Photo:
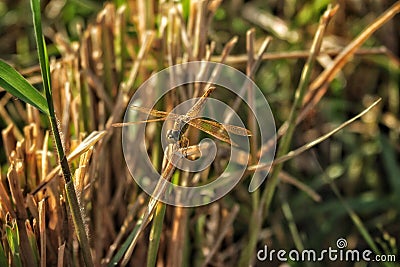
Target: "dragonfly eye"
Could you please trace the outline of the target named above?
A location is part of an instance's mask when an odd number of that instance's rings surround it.
[[[178,142],[179,140],[179,131],[173,130],[168,130],[167,133],[167,138],[169,142]]]

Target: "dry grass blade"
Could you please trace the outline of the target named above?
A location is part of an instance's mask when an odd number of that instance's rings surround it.
[[[17,165],[11,165],[7,174],[8,181],[10,186],[10,190],[12,195],[13,201],[16,207],[16,219],[18,227],[19,235],[20,240],[19,241],[20,245],[22,262],[26,265],[28,265],[35,262],[31,247],[29,241],[26,227],[25,222],[28,218],[24,203],[24,199],[19,181],[21,180],[23,173],[22,165],[17,163]]]
[[[41,250],[40,265],[41,267],[45,267],[46,265],[46,219],[45,215],[46,211],[45,206],[46,200],[44,199],[39,202],[39,206],[38,210],[39,214],[39,223],[40,243],[40,252]]]
[[[379,17],[372,23],[357,37],[336,57],[331,67],[325,70],[310,86],[310,91],[314,91],[328,83],[330,83],[336,75],[351,58],[364,42],[375,32],[379,29],[386,23],[393,18],[396,14],[400,12],[400,2],[398,1],[384,13]],[[307,103],[309,99],[306,96],[305,103]]]
[[[321,197],[317,192],[312,189],[312,188],[298,180],[293,177],[286,172],[285,171],[281,171],[280,176],[281,181],[292,185],[296,187],[305,193],[312,199],[316,202],[320,202],[322,198]]]
[[[192,52],[192,46],[190,38],[187,31],[184,19],[182,13],[182,4],[180,3],[174,3],[173,8],[177,17],[178,18],[180,23],[181,31],[180,30],[182,42],[186,50],[187,56],[189,60],[192,60],[193,57]],[[179,9],[178,7],[179,4]]]
[[[208,265],[212,258],[214,256],[222,242],[229,229],[232,225],[239,211],[239,205],[236,204],[232,209],[232,210],[221,227],[221,230],[212,248],[208,254],[202,265],[204,267],[208,266]]]
[[[19,141],[23,139],[23,136],[19,129],[17,127],[13,127],[15,124],[9,115],[5,108],[5,104],[4,101],[8,101],[7,96],[6,98],[2,99],[1,103],[0,104],[0,114],[3,119],[4,119],[11,129]],[[11,130],[5,130],[7,132]],[[10,97],[12,96],[8,97],[8,98],[12,98]]]
[[[138,197],[136,202],[128,208],[129,212],[124,221],[122,227],[121,225],[120,231],[114,241],[112,245],[110,246],[105,258],[104,259],[102,263],[104,263],[108,264],[110,261],[115,251],[123,240],[124,235],[125,236],[126,232],[130,230],[132,228],[134,217],[136,214],[138,210],[140,205],[142,205],[145,201],[145,194],[143,191]]]
[[[88,79],[88,83],[94,90],[95,91],[97,96],[102,100],[103,100],[108,110],[112,110],[113,106],[113,103],[104,86],[102,82],[98,76],[94,72],[89,69],[87,69],[86,71],[85,69],[85,74]]]
[[[187,234],[187,223],[189,210],[185,208],[179,207],[175,207],[173,215],[173,223],[171,231],[171,241],[169,245],[168,252],[169,258],[168,256],[166,267],[178,267],[182,266],[183,260],[184,255],[183,254],[185,243],[185,238]],[[188,180],[189,173],[182,173],[180,178],[185,181]]]
[[[206,22],[206,16],[207,2],[205,1],[195,1],[196,13],[196,20],[194,32],[193,43],[194,41],[193,50],[193,57],[197,59],[198,59],[202,58],[203,54],[202,48],[203,48],[206,40],[205,35],[206,31],[204,31]]]
[[[249,171],[253,171],[257,169],[266,169],[270,167],[272,165],[280,164],[289,160],[295,157],[308,150],[314,146],[322,142],[330,137],[339,131],[355,121],[367,113],[381,101],[381,99],[378,99],[372,104],[356,116],[349,120],[343,123],[339,126],[333,130],[322,136],[318,138],[313,141],[308,143],[297,149],[289,152],[285,155],[276,159],[271,163],[266,164],[249,166],[248,169]]]
[[[2,209],[4,209],[4,212],[10,214],[12,218],[16,218],[16,215],[12,205],[7,191],[2,182],[0,182],[0,198],[2,206]]]
[[[68,162],[72,161],[79,157],[82,154],[86,152],[105,136],[106,132],[107,131],[93,131],[90,135],[83,140],[67,157]],[[32,192],[32,194],[35,194],[40,190],[58,174],[60,170],[60,166],[58,166],[52,170],[47,176],[45,180],[41,181],[41,182]]]
[[[292,59],[307,58],[310,54],[309,50],[297,50],[299,51],[281,52],[270,52],[262,56],[262,61],[273,60],[288,59]],[[400,65],[399,59],[389,50],[386,47],[382,46],[381,47],[361,48],[357,49],[354,53],[355,56],[380,55],[387,55],[394,64],[398,66]],[[237,66],[240,66],[246,64],[248,56],[244,54],[239,55],[235,55],[229,56],[226,60],[226,64]],[[318,55],[321,56],[325,55],[330,56],[337,56],[344,50],[340,49],[328,49],[326,50],[321,50]],[[215,62],[219,62],[222,56],[212,56],[210,60]]]
[[[231,38],[225,45],[221,54],[221,59],[220,63],[224,64],[226,59],[229,55],[239,39],[236,35],[235,37]],[[207,84],[205,88],[204,87],[204,91],[208,90],[211,86],[220,73],[221,69],[221,65],[217,65],[213,70],[207,82]],[[204,69],[200,70],[198,77],[200,78],[203,73],[206,73],[206,66],[207,68],[206,64]],[[199,94],[199,92],[196,87],[193,97],[197,97]]]
[[[372,23],[357,37],[348,45],[344,49],[334,60],[330,68],[327,69],[322,73],[319,76],[310,86],[310,90],[304,98],[305,107],[304,108],[298,119],[298,121],[302,120],[305,116],[321,99],[328,89],[329,83],[333,80],[336,75],[343,67],[352,57],[360,46],[375,32],[379,29],[386,23],[393,18],[396,14],[400,12],[400,1],[398,1]]]
[[[121,88],[122,91],[126,91],[128,92],[128,96],[132,96],[132,95],[134,91],[133,84],[136,78],[141,64],[148,51],[150,48],[154,38],[155,33],[151,31],[147,31],[143,39],[142,44],[139,51],[136,59],[129,73],[128,79],[124,82],[120,84]]]
[[[290,30],[289,25],[284,21],[278,17],[266,12],[261,10],[255,5],[251,3],[248,3],[244,5],[242,12],[242,16],[246,19],[266,30],[273,33],[273,34],[281,39],[287,40],[290,42],[298,41],[299,37],[298,33],[293,30]]]
[[[253,62],[250,67],[247,71],[247,76],[249,77],[253,77],[262,61],[263,56],[271,42],[272,38],[270,37],[266,37],[263,42],[260,48],[259,49],[255,59],[253,59]],[[239,107],[242,101],[241,97],[237,97],[232,105],[232,110],[234,111],[238,110]],[[246,81],[242,86],[238,93],[238,95],[242,96],[247,89],[248,91],[249,85],[249,83],[247,79]],[[233,112],[229,113],[228,113],[224,121],[225,123],[229,123],[233,116]],[[250,53],[253,55],[250,57],[254,57],[254,53]],[[253,131],[255,130],[253,129],[249,129]],[[246,56],[249,57],[249,55]]]
[[[11,152],[15,149],[15,145],[16,141],[13,133],[15,133],[14,128],[17,128],[13,125],[15,124],[10,124],[7,128],[2,131],[2,135],[4,150],[5,153],[8,161],[9,161],[11,154]]]
[[[48,150],[48,145],[49,131],[46,131],[46,133],[43,142],[43,146],[41,156],[41,180],[44,180],[48,173],[48,160],[47,156]]]
[[[151,198],[147,207],[142,217],[140,225],[132,241],[121,262],[121,266],[126,266],[128,263],[135,247],[139,237],[149,222],[151,216],[152,216],[159,201],[158,200],[165,191],[167,186],[167,182],[170,181],[175,170],[176,166],[171,162],[178,162],[183,156],[183,151],[175,151],[172,155],[171,161],[167,159],[167,162],[160,177],[160,179],[155,188]]]
[[[171,181],[170,180],[176,168],[172,162],[177,163],[183,157],[184,153],[186,157],[193,157],[201,154],[201,150],[198,145],[194,145],[187,148],[182,148],[177,151],[171,155],[171,160],[166,159],[167,162],[164,168],[160,179],[155,188],[151,198],[144,213],[138,223],[140,223],[139,227],[129,247],[125,253],[120,266],[126,266],[129,261],[140,235],[148,224],[150,219],[154,212],[156,207],[159,202],[158,200],[165,191],[168,184],[167,181]],[[207,148],[206,146],[202,148]]]
[[[57,267],[61,267],[65,266],[64,260],[65,254],[65,243],[63,243],[58,249],[58,254]]]
[[[82,198],[81,194],[83,194],[84,188],[85,183],[84,182],[85,175],[89,166],[89,161],[92,155],[93,149],[93,147],[90,147],[87,151],[80,156],[79,166],[75,171],[74,177],[75,175],[74,184],[75,186],[78,194],[78,198]]]

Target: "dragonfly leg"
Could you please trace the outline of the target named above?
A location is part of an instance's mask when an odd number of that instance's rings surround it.
[[[179,141],[179,147],[183,149],[183,153],[186,158],[188,154],[188,152],[187,154],[189,145],[189,139],[187,138],[183,135],[182,135],[180,140]]]

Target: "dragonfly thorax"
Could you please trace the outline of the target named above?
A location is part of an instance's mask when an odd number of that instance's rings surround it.
[[[180,115],[175,121],[173,128],[173,129],[167,131],[167,138],[168,142],[173,143],[179,142],[181,138],[181,137],[186,131],[189,125],[186,123],[191,120],[190,119],[188,116],[184,115]]]

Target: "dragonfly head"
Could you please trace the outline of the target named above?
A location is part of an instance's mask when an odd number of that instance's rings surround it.
[[[168,130],[167,133],[167,138],[168,142],[173,143],[175,143],[179,141],[180,133],[180,131],[178,130]]]

